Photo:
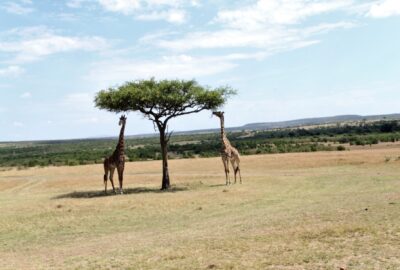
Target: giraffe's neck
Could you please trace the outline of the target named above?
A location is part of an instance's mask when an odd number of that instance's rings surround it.
[[[223,145],[225,148],[231,145],[230,144],[230,143],[226,135],[224,125],[224,117],[220,117],[221,127],[221,138]]]
[[[120,132],[119,139],[116,149],[116,151],[118,151],[120,155],[124,153],[124,135],[125,125],[125,121],[122,125]]]

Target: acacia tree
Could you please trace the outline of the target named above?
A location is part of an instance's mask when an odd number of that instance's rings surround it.
[[[152,121],[159,131],[162,160],[162,185],[161,189],[168,189],[170,186],[170,182],[168,166],[168,144],[172,133],[168,133],[168,126],[169,120],[176,117],[200,112],[204,110],[214,110],[223,105],[232,94],[233,96],[236,92],[228,86],[225,87],[211,88],[199,85],[195,80],[162,80],[158,81],[153,78],[149,80],[142,80],[127,82],[121,86],[115,88],[111,88],[98,92],[95,98],[95,103],[96,107],[113,112],[120,112],[137,111],[143,114],[147,118]]]

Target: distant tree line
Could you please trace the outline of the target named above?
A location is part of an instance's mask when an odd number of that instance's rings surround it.
[[[371,145],[383,142],[395,142],[400,140],[400,126],[398,121],[380,121],[378,122],[366,123],[362,122],[356,125],[336,125],[323,127],[282,129],[266,131],[244,131],[227,134],[234,146],[238,148],[243,155],[277,153],[328,151],[339,151],[346,150],[348,145]],[[86,140],[58,141],[19,143],[4,143],[0,145],[0,167],[64,166],[70,166],[102,163],[105,156],[109,155],[114,150],[116,139],[90,139]],[[179,135],[171,137],[169,148],[169,158],[174,159],[180,158],[211,157],[219,156],[221,146],[219,134],[196,134],[194,135]],[[158,138],[154,137],[126,139],[126,154],[129,161],[158,160],[162,158]]]

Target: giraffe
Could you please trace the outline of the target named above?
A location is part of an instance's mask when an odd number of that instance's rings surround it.
[[[116,193],[113,180],[114,170],[117,169],[119,181],[119,186],[120,194],[123,194],[123,175],[125,163],[124,148],[124,133],[126,121],[127,119],[125,115],[122,115],[119,120],[119,124],[121,127],[118,143],[115,150],[112,155],[107,158],[105,158],[104,163],[104,172],[105,170],[104,176],[105,194],[107,194],[107,182],[108,174],[114,193]]]
[[[224,112],[213,112],[213,116],[214,115],[221,119],[220,120],[221,130],[221,136],[222,144],[221,155],[224,166],[226,177],[226,185],[230,185],[230,181],[229,162],[230,162],[233,168],[234,172],[235,183],[236,183],[237,173],[239,173],[240,180],[240,184],[242,181],[240,169],[240,155],[237,149],[231,145],[226,135],[224,125]]]

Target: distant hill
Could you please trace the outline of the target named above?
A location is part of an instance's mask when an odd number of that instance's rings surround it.
[[[297,127],[319,125],[341,123],[347,122],[364,121],[395,120],[400,120],[400,114],[387,114],[383,115],[370,115],[366,116],[360,115],[343,115],[327,117],[309,118],[299,119],[295,120],[272,122],[250,123],[242,126],[226,128],[229,131],[254,130],[267,130],[281,128],[292,128]],[[217,132],[220,130],[217,128],[215,129],[208,129],[177,132],[173,133],[178,135],[195,134],[210,133]],[[138,135],[131,137],[145,136],[147,135]]]
[[[365,120],[368,121],[391,120],[400,120],[400,114],[388,114],[386,115],[372,115],[368,116],[356,115],[342,115],[329,117],[309,118],[277,122],[253,123],[247,124],[241,127],[241,129],[252,130],[264,130],[278,128],[287,128],[305,126],[318,125],[338,123],[346,122],[359,121]]]
[[[400,120],[400,113],[398,114],[372,115],[365,116],[361,115],[343,115],[327,117],[309,118],[285,121],[274,122],[270,122],[250,123],[242,126],[226,128],[226,130],[232,132],[246,130],[269,130],[283,128],[291,128],[320,125],[329,124],[358,122],[363,120],[368,121],[391,120]],[[214,129],[206,129],[200,130],[182,131],[174,132],[174,135],[180,135],[203,134],[219,132],[219,127]],[[42,142],[53,143],[69,141],[94,140],[115,139],[115,136],[102,136],[100,137],[96,137],[80,139],[62,140],[42,140]],[[126,138],[142,138],[158,136],[158,133],[154,133],[150,134],[128,135],[127,134]]]

